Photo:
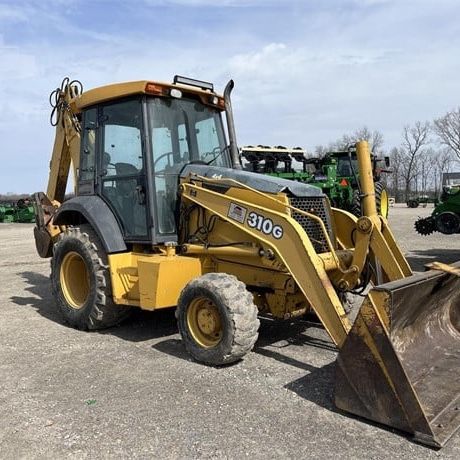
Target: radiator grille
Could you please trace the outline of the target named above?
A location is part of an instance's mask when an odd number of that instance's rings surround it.
[[[308,212],[315,215],[321,219],[324,223],[330,238],[333,242],[333,237],[331,220],[329,212],[330,207],[327,204],[325,197],[290,197],[289,201],[292,206],[300,210]],[[329,252],[325,236],[319,224],[309,217],[297,212],[292,211],[292,216],[302,227],[309,237],[317,253]]]

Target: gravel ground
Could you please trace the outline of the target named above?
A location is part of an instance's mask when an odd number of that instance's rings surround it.
[[[172,312],[147,313],[139,311],[120,327],[101,333],[86,333],[68,328],[58,313],[50,293],[49,261],[40,259],[35,253],[31,224],[0,224],[0,268],[2,275],[0,304],[0,458],[261,458],[351,458],[355,459],[460,458],[460,434],[456,434],[442,450],[436,451],[414,443],[401,433],[337,412],[333,404],[334,362],[337,352],[324,331],[310,324],[291,324],[263,321],[256,349],[243,361],[235,365],[217,369],[192,362],[182,346]],[[431,213],[431,208],[413,210],[400,206],[391,209],[390,222],[397,238],[414,269],[423,269],[423,264],[435,260],[450,262],[460,259],[458,237],[437,234],[427,237],[418,236],[413,230],[414,219]]]

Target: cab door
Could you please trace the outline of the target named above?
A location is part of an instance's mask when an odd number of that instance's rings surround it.
[[[113,210],[120,224],[127,241],[144,241],[149,239],[148,212],[148,195],[146,191],[146,173],[143,134],[142,99],[135,99],[109,104],[102,107],[101,119],[102,135],[100,158],[100,185],[101,195]]]

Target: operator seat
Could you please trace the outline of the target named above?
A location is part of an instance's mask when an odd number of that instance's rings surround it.
[[[119,176],[117,180],[117,191],[118,195],[121,200],[121,207],[120,211],[123,216],[123,220],[128,231],[132,234],[144,234],[146,227],[146,212],[145,205],[139,203],[137,186],[139,186],[139,175],[140,171],[133,165],[129,163],[120,162],[115,164],[116,175]],[[136,177],[129,178],[128,175],[135,175]]]

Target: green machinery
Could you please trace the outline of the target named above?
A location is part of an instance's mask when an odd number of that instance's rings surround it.
[[[272,147],[260,145],[256,147],[251,146],[240,148],[241,160],[246,163],[245,167],[251,171],[306,183],[319,187],[329,198],[333,206],[349,211],[359,217],[362,213],[362,205],[357,157],[355,149],[351,148],[345,151],[328,152],[323,158],[307,158],[305,150],[298,147],[291,149],[282,146]],[[389,167],[389,157],[382,159],[371,154],[377,210],[380,215],[387,217],[389,208],[388,193],[381,179],[381,174],[388,171],[380,167],[380,162],[385,161],[385,166]]]
[[[14,211],[14,207],[10,204],[6,203],[4,203],[0,205],[0,222],[7,223],[15,222],[14,221],[14,215],[15,217]]]
[[[440,198],[433,211],[430,217],[420,218],[415,222],[415,228],[418,233],[422,235],[429,235],[436,231],[448,235],[460,232],[460,186],[445,186]]]
[[[34,208],[29,198],[25,199],[21,199],[16,203],[15,212],[15,222],[24,223],[35,223],[35,215]]]
[[[435,205],[439,204],[440,201],[435,197],[431,197],[427,195],[419,195],[421,196],[417,196],[409,198],[406,203],[409,208],[416,208],[420,206],[425,207],[430,203],[434,203]]]
[[[15,204],[9,203],[5,203],[0,206],[0,222],[7,223],[35,223],[35,215],[33,206],[30,199],[26,198],[18,200]]]

